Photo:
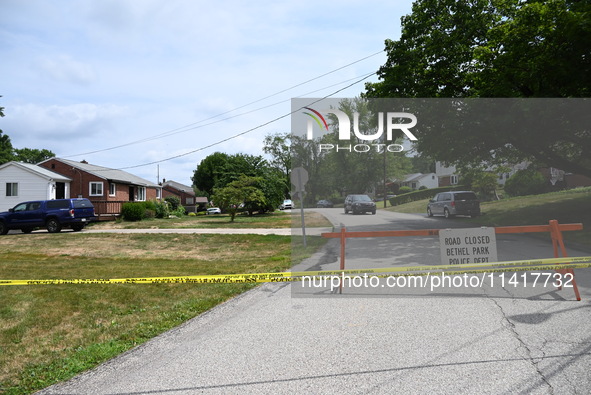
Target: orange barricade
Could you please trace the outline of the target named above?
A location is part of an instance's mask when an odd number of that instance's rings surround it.
[[[559,249],[563,258],[568,256],[565,248],[562,233],[564,231],[569,231],[582,230],[584,226],[580,223],[568,224],[559,224],[557,220],[550,220],[548,225],[536,225],[514,226],[495,227],[495,234],[525,233],[550,232],[554,253],[554,257],[559,259]],[[321,236],[325,238],[340,238],[341,247],[340,266],[340,270],[345,270],[345,260],[346,238],[352,238],[388,237],[417,236],[438,236],[440,229],[407,230],[381,231],[349,232],[343,227],[339,232],[322,233]],[[574,277],[574,273],[572,269],[556,270],[562,274],[571,274],[573,287],[577,301],[581,300],[580,294]]]

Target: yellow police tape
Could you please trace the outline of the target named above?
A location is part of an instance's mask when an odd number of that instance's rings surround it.
[[[480,263],[447,265],[394,267],[384,268],[339,270],[267,273],[212,275],[179,276],[175,277],[148,277],[103,279],[99,278],[91,279],[48,279],[26,280],[0,280],[0,285],[48,285],[71,284],[147,284],[170,283],[242,283],[265,282],[281,282],[300,281],[303,276],[316,277],[320,276],[371,275],[382,277],[395,276],[414,276],[439,275],[443,274],[450,275],[504,272],[514,272],[538,270],[559,270],[591,267],[591,256],[585,257],[572,257]]]

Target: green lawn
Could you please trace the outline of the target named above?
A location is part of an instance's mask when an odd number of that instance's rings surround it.
[[[160,334],[228,299],[253,287],[249,284],[100,284],[84,285],[0,286],[0,394],[28,394],[57,382],[65,380]],[[181,276],[186,275],[273,272],[288,270],[292,263],[291,237],[250,235],[114,234],[90,234],[66,232],[57,234],[14,234],[0,237],[0,279],[101,278]],[[327,240],[309,236],[307,250],[298,249],[301,258],[308,256]]]
[[[538,195],[511,198],[482,203],[481,207],[483,215],[474,219],[458,217],[457,220],[484,226],[500,226],[548,224],[549,220],[556,219],[560,223],[583,223],[583,231],[564,232],[565,240],[591,246],[591,188],[587,187]],[[388,208],[385,210],[406,213],[426,213],[428,199]]]

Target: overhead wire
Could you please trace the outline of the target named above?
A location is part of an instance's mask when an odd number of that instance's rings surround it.
[[[65,158],[70,158],[79,156],[95,154],[146,142],[151,141],[196,129],[202,127],[208,126],[257,111],[261,110],[283,102],[283,101],[243,113],[221,119],[210,123],[204,124],[203,123],[219,117],[265,100],[324,77],[384,52],[384,50],[381,50],[335,69],[305,81],[284,89],[275,93],[253,101],[235,108],[215,115],[196,122],[145,138],[106,148],[75,154],[62,156]],[[340,84],[350,80],[348,80],[320,89],[321,90]],[[311,93],[319,91],[317,90]]]
[[[157,164],[189,155],[212,147],[249,133],[256,130],[290,116],[301,109],[301,108],[289,112],[264,123],[258,125],[247,130],[205,146],[189,151],[185,153],[173,156],[163,159],[142,164],[118,168],[118,170],[125,170]],[[306,104],[308,107],[327,98],[331,97],[344,90],[361,82],[375,74],[374,71],[358,80],[330,94]]]

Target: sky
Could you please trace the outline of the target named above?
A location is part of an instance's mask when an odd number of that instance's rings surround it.
[[[0,118],[0,129],[9,136],[14,148],[50,149],[59,157],[124,170],[153,182],[165,179],[192,185],[191,176],[201,160],[212,153],[263,155],[263,140],[266,135],[290,131],[290,99],[298,97],[356,97],[363,91],[365,82],[377,81],[375,74],[357,85],[353,83],[378,70],[385,62],[384,40],[400,38],[400,17],[411,13],[412,0],[356,1],[343,0],[270,2],[266,1],[130,0],[0,0],[0,106],[4,107],[5,118]]]

